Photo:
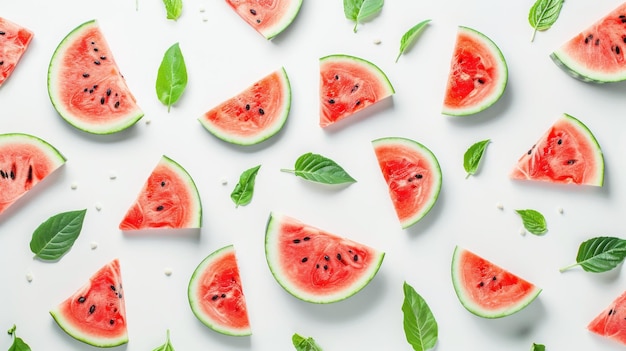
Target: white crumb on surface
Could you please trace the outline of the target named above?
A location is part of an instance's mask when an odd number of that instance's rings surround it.
[[[204,13],[205,12],[205,8],[204,7],[200,7],[199,10],[200,13]]]
[[[117,175],[115,171],[111,170],[110,172],[109,170],[109,179],[113,180],[117,178]]]
[[[558,207],[557,210],[558,213],[562,214],[564,213],[564,209],[562,207]]]
[[[526,234],[526,230],[524,228],[520,228],[519,231],[519,233],[521,236],[525,236]]]
[[[98,243],[94,241],[93,240],[90,244],[90,246],[91,250],[95,250],[98,246]]]
[[[151,123],[151,119],[147,118],[145,120],[145,124],[148,125]]]
[[[207,17],[203,17],[202,21],[203,19],[203,22],[208,22],[208,18]]]
[[[34,277],[32,273],[33,272],[27,272],[25,278],[26,276],[26,279],[29,283],[33,281]]]
[[[167,266],[164,270],[164,274],[167,276],[171,276],[173,272],[172,268],[168,267]]]
[[[95,208],[97,211],[101,211],[102,209],[102,204],[100,202],[96,202],[95,204]]]
[[[382,43],[381,39],[377,38],[376,37],[373,41],[374,44],[376,45],[380,45]]]
[[[220,182],[222,185],[226,185],[228,184],[228,180],[226,178],[222,178],[220,181]]]
[[[75,182],[73,182],[70,187],[71,187],[72,190],[76,190],[78,188],[78,184]]]
[[[501,202],[497,202],[496,205],[497,209],[502,210],[503,210],[504,207],[502,203]]]

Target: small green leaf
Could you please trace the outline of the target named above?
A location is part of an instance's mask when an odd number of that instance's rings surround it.
[[[240,176],[239,182],[235,187],[230,196],[233,201],[236,205],[237,208],[240,205],[244,206],[250,203],[252,199],[253,195],[256,176],[261,166],[262,165],[258,165],[243,172]]]
[[[463,164],[464,168],[467,173],[466,178],[467,178],[471,175],[475,174],[478,168],[487,146],[491,139],[487,139],[478,142],[469,147],[466,151],[464,155],[464,160]]]
[[[587,272],[599,273],[608,271],[613,269],[623,262],[626,257],[626,240],[615,237],[596,237],[580,243],[576,259],[576,263],[562,268],[561,267],[560,272],[564,271],[579,265]]]
[[[555,23],[559,16],[564,0],[537,0],[530,9],[528,17],[528,21],[534,30],[531,38],[531,42],[533,41],[537,31],[543,31],[548,29]]]
[[[515,211],[521,216],[524,228],[532,234],[539,235],[545,234],[547,231],[547,224],[545,219],[543,215],[539,212],[535,210],[529,209]]]
[[[322,351],[322,349],[315,341],[312,337],[303,337],[296,333],[294,333],[292,337],[292,342],[294,346],[297,351]]]
[[[165,53],[159,68],[156,83],[156,91],[158,98],[164,105],[168,106],[168,112],[170,111],[170,107],[181,97],[186,87],[188,77],[184,58],[179,46],[178,42],[169,48]]]
[[[384,0],[343,0],[344,9],[344,13],[347,19],[354,21],[355,23],[353,30],[356,34],[358,23],[366,20],[381,11],[384,4]]]
[[[415,351],[424,351],[432,349],[436,345],[438,337],[438,325],[429,307],[424,299],[408,284],[405,281],[403,285],[404,295],[404,300],[402,305],[402,309],[404,316],[404,329],[406,338],[408,342],[412,346]]]
[[[545,345],[541,344],[540,344],[533,343],[533,344],[530,351],[545,351]]]
[[[400,43],[400,49],[395,62],[397,62],[401,56],[415,40],[419,34],[423,31],[426,26],[431,20],[427,19],[417,24],[407,31],[402,37]]]
[[[30,244],[30,248],[37,258],[44,260],[57,260],[70,250],[81,231],[84,219],[86,213],[86,209],[80,210],[65,212],[54,215],[41,224],[34,232]]]
[[[159,346],[152,351],[175,351],[170,341],[170,333],[169,328],[166,333],[166,341],[163,345]]]
[[[350,183],[357,182],[345,170],[334,161],[318,154],[308,153],[302,155],[296,160],[294,170],[282,169],[280,171],[291,173],[310,181],[327,184],[335,184]]]
[[[163,0],[167,14],[167,19],[177,20],[181,15],[182,13],[182,9],[183,5],[182,0]]]
[[[31,348],[20,338],[15,335],[16,327],[14,324],[8,331],[9,335],[13,336],[13,342],[11,346],[9,347],[8,351],[31,351]]]

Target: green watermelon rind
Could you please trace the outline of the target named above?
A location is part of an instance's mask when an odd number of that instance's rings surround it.
[[[603,186],[604,180],[604,175],[605,169],[603,152],[596,138],[589,128],[581,121],[571,115],[564,113],[564,117],[568,120],[574,125],[581,131],[583,135],[587,136],[587,140],[593,145],[595,146],[594,150],[596,151],[595,155],[599,162],[597,162],[599,169],[595,170],[598,172],[598,180],[595,182],[590,182],[590,185]]]
[[[329,304],[344,300],[356,294],[366,287],[377,274],[382,264],[385,254],[384,252],[377,252],[377,256],[370,266],[368,271],[363,273],[361,279],[358,283],[351,286],[350,289],[330,295],[326,295],[320,296],[304,292],[293,286],[288,280],[283,278],[278,262],[274,255],[276,244],[276,239],[278,235],[280,226],[286,216],[283,213],[271,212],[266,225],[265,242],[265,251],[266,261],[273,276],[281,287],[290,294],[300,300],[311,303],[320,304]]]
[[[194,199],[192,212],[196,214],[193,221],[192,219],[189,224],[186,228],[199,228],[202,226],[203,210],[200,194],[195,182],[189,173],[184,167],[174,160],[166,155],[162,155],[162,161],[169,165],[171,170],[176,172],[181,178],[186,180],[186,182],[189,186],[189,192],[196,196],[192,196],[193,201]]]
[[[505,91],[508,83],[508,66],[505,58],[502,52],[496,43],[486,35],[472,28],[464,26],[459,26],[458,30],[472,36],[477,40],[483,43],[486,47],[491,48],[492,57],[496,58],[501,67],[499,72],[502,77],[498,86],[490,97],[482,101],[483,102],[474,106],[462,109],[454,109],[443,107],[442,114],[452,116],[456,116],[460,117],[465,116],[472,115],[485,110],[493,105],[501,98]]]
[[[201,276],[203,271],[215,261],[225,255],[235,252],[234,245],[230,244],[214,251],[200,262],[194,271],[189,281],[187,290],[188,300],[191,310],[198,320],[211,329],[222,334],[232,336],[248,336],[252,334],[251,329],[233,329],[223,325],[203,314],[201,310],[200,303],[194,294],[197,287],[198,277]]]
[[[601,72],[594,70],[590,70],[580,65],[574,60],[562,49],[558,49],[553,52],[549,56],[555,64],[571,76],[579,80],[584,82],[601,84],[618,82],[626,80],[626,70],[621,75],[613,74],[604,74]]]
[[[84,123],[76,118],[70,113],[66,111],[58,100],[54,89],[55,83],[55,69],[60,58],[64,56],[66,44],[71,42],[76,38],[82,36],[82,30],[90,28],[94,26],[98,26],[97,20],[93,19],[81,24],[69,32],[61,41],[56,48],[53,54],[48,67],[47,81],[48,95],[53,106],[60,116],[67,122],[74,127],[85,132],[93,134],[103,135],[116,133],[127,129],[137,123],[144,115],[143,111],[138,108],[126,117],[122,119],[117,123],[100,126],[95,126],[88,123]]]
[[[268,41],[272,39],[284,31],[288,27],[290,26],[297,16],[301,8],[303,0],[291,0],[290,3],[289,11],[286,12],[283,17],[282,20],[272,27],[259,31]]]
[[[366,69],[371,72],[374,76],[378,77],[377,82],[378,85],[381,85],[387,88],[386,92],[388,97],[395,94],[395,90],[391,82],[388,77],[380,67],[370,61],[359,57],[346,54],[333,54],[324,56],[319,59],[320,65],[326,61],[344,61],[356,64]]]
[[[375,149],[378,145],[394,145],[401,144],[409,147],[423,156],[426,156],[429,160],[429,166],[431,171],[438,173],[438,180],[431,198],[424,206],[421,211],[417,212],[412,216],[400,222],[402,229],[406,229],[412,226],[418,222],[428,214],[437,202],[441,189],[443,181],[443,176],[441,168],[437,158],[431,150],[419,142],[403,137],[384,137],[373,140],[372,143]]]
[[[218,138],[229,143],[242,146],[249,146],[258,144],[274,136],[284,127],[289,115],[291,107],[291,96],[292,98],[290,81],[284,67],[281,67],[278,71],[282,79],[284,95],[283,98],[284,103],[282,111],[274,124],[268,127],[261,133],[253,137],[240,137],[223,131],[215,127],[203,118],[198,118],[198,120],[205,129]]]
[[[456,294],[459,300],[465,309],[477,316],[488,319],[495,319],[509,316],[524,309],[536,299],[542,291],[542,289],[535,286],[535,291],[513,305],[496,311],[485,310],[476,305],[468,298],[462,283],[458,278],[458,263],[460,254],[465,250],[457,245],[454,250],[451,267],[451,274],[453,286]]]
[[[66,157],[55,147],[45,140],[39,137],[30,134],[24,133],[5,133],[0,135],[0,145],[4,145],[9,144],[15,142],[27,142],[36,146],[39,146],[41,150],[45,152],[45,154],[49,156],[49,158],[56,161],[55,164],[56,166],[60,166],[67,161]]]

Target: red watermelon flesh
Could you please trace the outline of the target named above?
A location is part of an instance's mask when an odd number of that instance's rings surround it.
[[[542,181],[557,183],[603,186],[604,164],[602,151],[591,131],[581,122],[572,116],[565,114],[554,123],[544,134],[518,161],[510,176],[512,179]]]
[[[226,0],[227,4],[235,10],[240,17],[267,39],[271,39],[282,32],[290,25],[297,15],[302,5],[302,0]]]
[[[330,55],[320,59],[320,126],[325,127],[329,126],[394,94],[395,92],[387,76],[373,63],[357,57],[345,55]]]
[[[193,312],[200,321],[215,331],[228,335],[242,336],[251,334],[251,330],[247,307],[236,257],[236,253],[233,245],[229,245],[213,252],[200,263],[193,274],[188,287],[188,299]]]
[[[622,3],[617,7],[570,39],[550,55],[553,61],[571,75],[582,80],[600,83],[621,81],[626,79],[626,59],[624,51],[626,47],[626,3]]]
[[[63,330],[76,339],[91,345],[99,347],[112,347],[127,343],[128,339],[125,303],[119,259],[114,259],[92,275],[88,282],[50,312],[53,318]]]
[[[0,214],[48,176],[64,164],[66,160],[64,156],[51,145],[39,138],[31,135],[18,133],[11,133],[9,134],[0,134]]]
[[[452,278],[455,291],[460,301],[465,308],[472,313],[485,318],[498,318],[510,315],[524,308],[533,301],[541,291],[537,286],[466,249],[456,246],[452,262]]]
[[[145,229],[172,228],[197,228],[201,227],[202,207],[198,191],[192,178],[183,167],[167,156],[163,156],[146,181],[135,201],[128,210],[119,226],[119,230],[130,231]]]
[[[588,324],[587,329],[592,332],[599,335],[616,341],[626,345],[626,290],[618,297],[605,309],[599,314]]]
[[[312,226],[303,223],[296,219],[277,213],[271,213],[266,230],[266,260],[274,277],[283,288],[296,297],[305,301],[316,303],[328,303],[338,301],[353,295],[366,286],[376,274],[385,254],[375,249],[349,239],[343,238]]]
[[[34,35],[32,31],[21,26],[4,18],[0,17],[0,87],[7,78],[11,75],[19,61],[27,49]]]

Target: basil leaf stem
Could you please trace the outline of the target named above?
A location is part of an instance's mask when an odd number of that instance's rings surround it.
[[[169,328],[166,332],[166,341],[163,345],[159,346],[152,351],[175,351],[171,343],[170,338],[170,333]]]
[[[8,331],[9,335],[13,336],[13,342],[11,346],[9,347],[8,351],[31,351],[31,348],[20,338],[15,335],[16,327],[14,324]]]

